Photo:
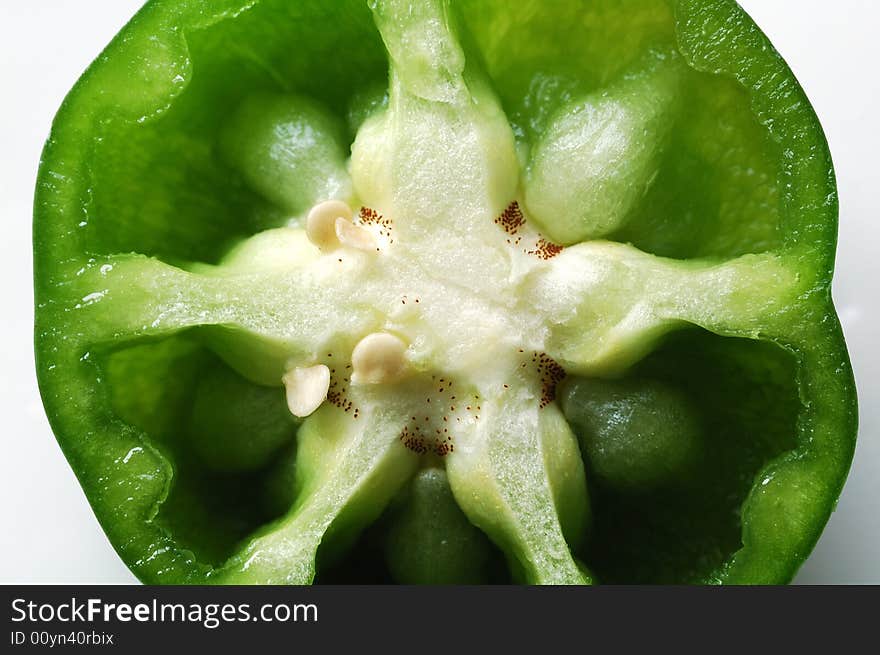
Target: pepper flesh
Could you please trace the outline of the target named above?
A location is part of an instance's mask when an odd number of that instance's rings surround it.
[[[602,15],[604,6],[575,3],[549,13],[523,7],[523,21],[500,25],[503,9],[491,3],[455,5],[471,40],[458,34],[449,5],[428,0],[406,13],[401,2],[375,2],[375,22],[391,63],[390,90],[356,132],[351,167],[353,197],[394,223],[383,252],[316,253],[303,229],[277,226],[319,199],[263,189],[266,174],[235,154],[266,151],[258,143],[224,147],[232,167],[219,166],[191,128],[200,95],[241,94],[217,79],[224,66],[234,66],[246,86],[268,78],[286,92],[309,89],[301,70],[277,71],[252,43],[200,79],[187,54],[200,59],[227,30],[265,37],[265,16],[290,10],[288,30],[297,31],[318,4],[285,9],[276,3],[205,10],[185,3],[155,2],[144,9],[71,95],[54,125],[39,177],[35,229],[38,363],[41,387],[53,427],[111,539],[139,576],[154,582],[311,582],[325,550],[331,562],[417,473],[442,455],[452,493],[465,515],[502,549],[516,578],[532,582],[585,582],[591,579],[576,555],[606,580],[777,582],[788,580],[814,543],[843,481],[851,454],[856,412],[851,376],[829,295],[837,207],[830,162],[821,132],[793,77],[740,10],[728,2],[638,3],[621,11],[633,33],[625,60],[634,63],[663,26],[674,29],[675,49],[657,47],[659,65],[687,66],[683,88],[699,86],[698,72],[734,75],[741,86],[723,97],[747,94],[768,148],[779,147],[780,209],[746,203],[765,219],[743,234],[723,234],[727,213],[717,211],[719,229],[696,245],[675,232],[676,215],[650,230],[652,217],[610,197],[637,186],[661,209],[669,210],[667,170],[689,162],[639,154],[627,183],[602,195],[627,217],[609,235],[640,247],[596,240],[558,250],[539,243],[531,224],[552,226],[553,216],[533,220],[528,199],[552,171],[529,179],[522,227],[495,223],[517,198],[520,172],[532,146],[546,170],[556,118],[540,113],[584,97],[566,75],[572,69],[600,89],[625,71],[580,69],[546,37],[571,17]],[[608,507],[647,507],[645,498],[622,499],[598,485],[594,528],[587,532],[588,498],[577,444],[544,379],[558,369],[590,377],[633,375],[683,358],[717,352],[733,378],[759,355],[684,334],[667,349],[663,336],[689,323],[723,336],[779,344],[767,358],[780,363],[763,376],[780,382],[758,390],[793,397],[792,410],[767,432],[791,430],[789,438],[757,452],[758,467],[736,475],[759,475],[737,511],[739,544],[707,538],[707,552],[725,546],[721,557],[695,552],[692,562],[655,561],[629,542],[638,530],[607,529],[635,552],[628,569],[610,555],[603,535]],[[292,454],[272,439],[262,456],[279,463],[260,478],[212,478],[155,407],[185,408],[208,347],[250,382],[278,386],[290,366],[339,365],[338,387],[297,432]],[[361,337],[392,328],[406,337],[416,378],[407,388],[362,389],[342,372]],[[237,490],[280,484],[292,495],[281,515],[257,511],[261,501],[240,508],[250,525],[181,526],[202,484]],[[131,203],[124,193],[140,194],[133,176],[114,193],[106,191],[115,141],[144,138],[149,156],[185,153],[149,178],[155,203]],[[380,71],[385,54],[362,6],[340,2],[334,25],[363,48],[355,66]],[[465,419],[449,452],[444,441],[412,437],[416,395],[432,428],[446,419]],[[469,386],[473,406],[437,409],[443,377]],[[134,250],[171,261],[215,261],[229,238],[243,230],[256,234],[215,264],[172,265],[153,258],[114,254]],[[522,54],[532,79],[510,63],[505,43],[540,43]],[[686,126],[661,137],[696,150]],[[143,70],[143,82],[134,93],[114,79]],[[309,103],[303,125],[333,124]],[[165,144],[144,135],[167,132],[169,124],[182,125]],[[349,187],[333,161],[334,194]],[[314,128],[337,144],[344,128]],[[222,206],[212,194],[236,179]],[[565,70],[556,77],[536,73],[549,63]],[[162,223],[172,209],[193,220]],[[686,224],[698,206],[678,207]],[[171,376],[149,377],[158,362]],[[779,211],[778,234],[765,227]],[[221,545],[242,538],[250,543],[242,548]],[[770,92],[753,92],[782,75]],[[139,164],[136,158],[121,165],[130,174]],[[204,174],[190,189],[189,170]],[[244,105],[255,122],[262,110]],[[308,28],[329,29],[315,17]],[[710,394],[704,413],[719,404]],[[297,166],[310,157],[295,150]],[[138,384],[150,392],[136,400]],[[429,272],[441,261],[444,275]]]

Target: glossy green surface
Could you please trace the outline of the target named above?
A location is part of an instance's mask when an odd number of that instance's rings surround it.
[[[813,547],[842,487],[852,454],[856,427],[855,390],[830,294],[838,212],[833,170],[821,128],[793,75],[747,16],[729,0],[566,0],[559,3],[425,0],[411,13],[397,0],[377,2],[374,12],[361,0],[151,1],[81,78],[57,115],[41,164],[34,219],[37,368],[46,410],[58,439],[111,542],[138,577],[150,583],[368,581],[421,582],[787,582]],[[425,319],[401,323],[407,329],[432,328],[450,353],[459,342],[487,351],[516,325],[570,374],[558,400],[538,408],[533,378],[488,374],[478,363],[455,370],[456,382],[479,394],[483,424],[458,436],[448,457],[416,455],[397,440],[417,400],[441,398],[429,373],[454,370],[441,349],[422,360],[426,376],[405,387],[351,393],[363,412],[359,423],[328,403],[301,424],[287,415],[279,378],[290,360],[338,362],[340,373],[357,338],[381,328],[397,284],[429,265],[439,266],[424,292]],[[314,202],[329,195],[376,206],[390,215],[409,254],[362,272],[327,277],[296,223]],[[502,253],[504,233],[490,220],[518,199],[530,224],[569,247],[547,262]],[[454,322],[472,309],[488,318],[479,329]],[[492,360],[499,372],[515,347]]]

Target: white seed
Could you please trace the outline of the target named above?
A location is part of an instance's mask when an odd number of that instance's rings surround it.
[[[351,379],[353,384],[377,384],[393,382],[400,379],[405,373],[407,368],[405,354],[407,347],[406,343],[398,337],[389,333],[379,332],[370,334],[363,338],[355,347],[352,354],[352,374]]]
[[[336,222],[338,218],[349,222],[353,215],[350,207],[344,202],[337,200],[330,200],[319,203],[312,208],[306,218],[306,233],[310,241],[321,250],[333,249],[338,243],[336,232]]]
[[[335,222],[335,234],[341,244],[348,247],[366,251],[375,251],[377,247],[377,242],[372,232],[361,226],[353,224],[352,222],[343,218],[337,218]]]
[[[286,397],[289,410],[294,415],[301,418],[308,416],[314,412],[326,398],[329,390],[330,376],[330,369],[324,365],[316,365],[311,367],[301,368],[295,368],[287,372],[282,379],[286,389]]]

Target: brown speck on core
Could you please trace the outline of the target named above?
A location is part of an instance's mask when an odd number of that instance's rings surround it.
[[[424,454],[431,452],[438,456],[443,457],[454,449],[451,438],[448,434],[444,436],[443,431],[436,429],[435,436],[429,436],[421,431],[417,426],[405,426],[399,435],[399,439],[406,448],[418,454]]]
[[[537,365],[537,371],[541,379],[541,393],[540,408],[544,408],[555,400],[557,387],[560,382],[566,377],[566,371],[560,364],[544,353],[536,353],[534,360]]]
[[[385,218],[375,210],[366,206],[362,206],[359,210],[358,215],[358,222],[363,225],[377,225],[381,228],[380,232],[384,234],[391,229],[393,222],[389,219]]]
[[[507,207],[495,220],[495,224],[500,226],[507,234],[514,235],[525,223],[525,219],[517,201],[513,201]]]
[[[327,397],[327,401],[334,406],[346,413],[352,413],[355,419],[359,418],[360,414],[359,408],[354,406],[353,402],[346,397],[347,385],[348,380],[346,377],[341,384],[336,377],[331,377]]]
[[[393,245],[394,241],[391,237],[392,233],[393,223],[391,219],[386,218],[370,207],[362,206],[359,210],[358,214],[354,222],[363,226],[372,225],[378,226],[380,235],[389,238],[389,243]],[[376,251],[381,251],[377,246]]]
[[[538,239],[538,240],[534,249],[524,251],[526,254],[535,256],[543,260],[549,260],[555,257],[562,252],[563,246],[549,241],[542,237]]]

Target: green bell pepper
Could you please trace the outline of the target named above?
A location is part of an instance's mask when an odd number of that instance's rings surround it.
[[[472,582],[579,583],[786,583],[811,551],[837,499],[853,454],[857,415],[853,377],[830,293],[836,237],[837,199],[831,159],[818,121],[792,72],[733,0],[569,0],[561,2],[482,0],[152,0],[132,19],[69,93],[54,122],[38,174],[34,226],[37,370],[44,403],[55,434],[112,544],[137,577],[149,583]]]

